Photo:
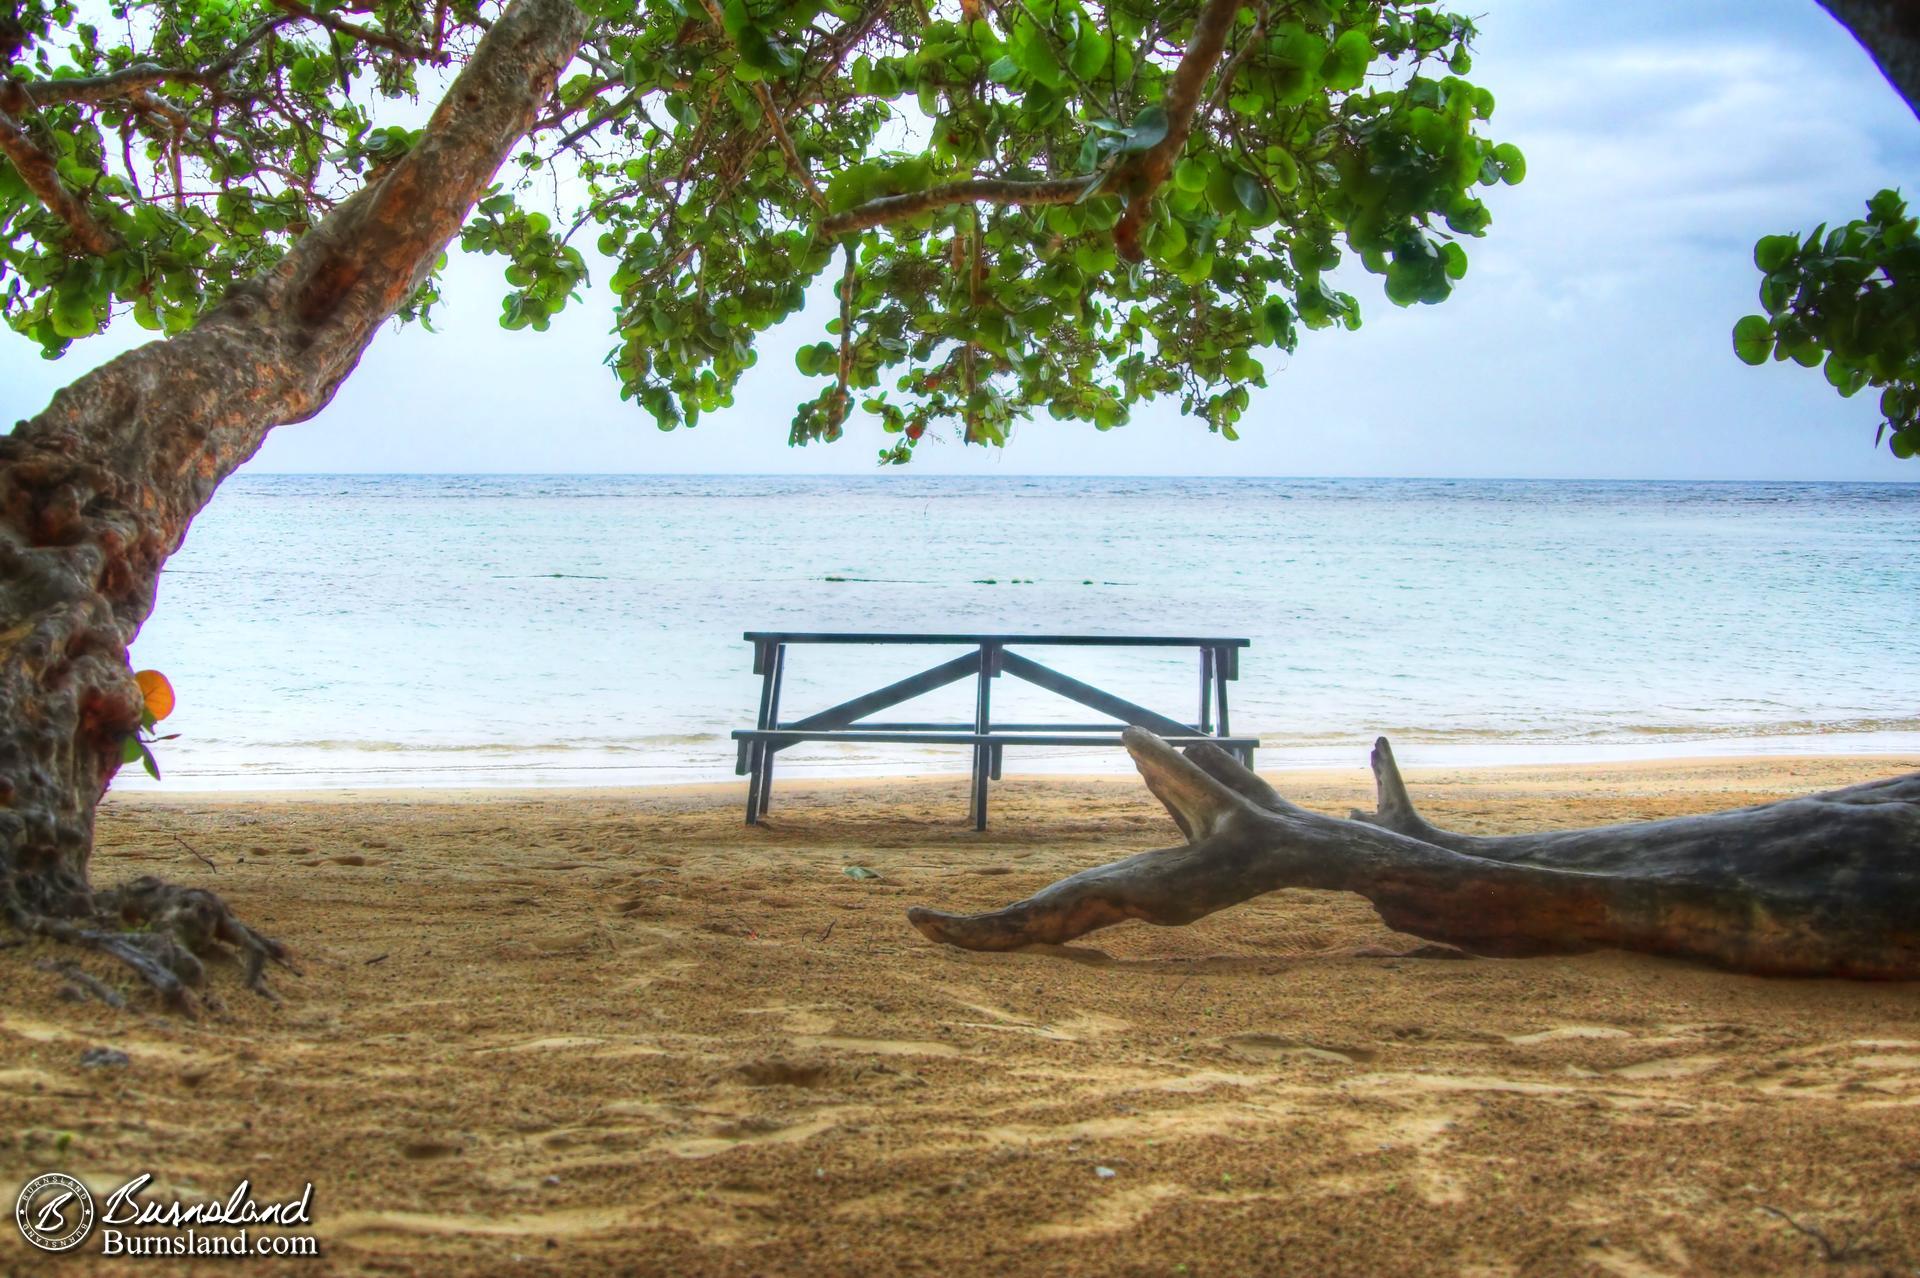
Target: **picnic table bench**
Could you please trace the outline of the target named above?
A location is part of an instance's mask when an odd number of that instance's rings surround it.
[[[989,780],[1000,780],[1006,746],[1120,746],[1123,727],[1141,725],[1178,746],[1211,741],[1251,766],[1258,739],[1230,734],[1227,683],[1238,678],[1239,650],[1250,645],[1245,637],[872,633],[752,631],[743,636],[754,645],[753,672],[763,678],[756,726],[731,733],[737,744],[736,772],[749,778],[745,822],[753,825],[768,811],[775,755],[800,742],[955,745],[972,747],[971,814],[976,831],[986,829]],[[876,645],[965,646],[971,651],[873,691],[797,719],[782,720],[780,703],[787,648],[808,645]],[[1009,649],[1016,647],[1069,647],[1192,648],[1198,652],[1199,700],[1196,722],[1182,722],[1067,675]],[[1003,674],[1019,678],[1108,717],[1104,723],[1011,723],[994,721],[991,704],[992,681]],[[901,703],[969,677],[976,680],[976,709],[972,722],[877,722],[868,717]]]

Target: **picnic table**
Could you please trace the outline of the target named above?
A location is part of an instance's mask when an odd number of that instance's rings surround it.
[[[1177,745],[1212,742],[1251,766],[1258,738],[1231,736],[1227,684],[1238,678],[1239,653],[1250,640],[1232,637],[804,632],[750,631],[743,636],[754,645],[753,672],[763,678],[756,726],[731,733],[737,744],[736,772],[749,778],[745,822],[753,825],[769,810],[774,758],[780,750],[808,741],[953,745],[972,747],[971,816],[976,830],[986,829],[989,781],[1000,779],[1006,746],[1120,746],[1123,727],[1140,725]],[[796,719],[781,718],[782,683],[788,647],[877,645],[964,646],[965,653],[868,693]],[[1196,720],[1188,722],[1164,715],[1011,651],[1015,648],[1192,648],[1198,654],[1199,696]],[[992,680],[1003,675],[1019,678],[1108,717],[1104,722],[999,723],[992,716]],[[971,723],[874,721],[868,717],[939,688],[970,678],[976,681],[976,711]]]

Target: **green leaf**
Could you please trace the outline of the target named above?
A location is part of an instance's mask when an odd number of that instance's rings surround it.
[[[1510,143],[1502,143],[1493,147],[1490,156],[1499,170],[1502,181],[1508,185],[1514,185],[1523,181],[1526,174],[1526,165],[1524,157],[1519,148]]]
[[[1761,272],[1769,274],[1781,270],[1798,254],[1800,247],[1799,237],[1791,235],[1771,235],[1762,238],[1757,242],[1754,251],[1754,260]]]
[[[1137,153],[1149,150],[1165,138],[1169,128],[1169,120],[1166,111],[1157,104],[1145,108],[1136,116],[1132,125],[1121,135],[1116,149],[1124,153]]]
[[[1018,25],[1008,43],[1009,54],[1020,68],[1041,85],[1057,89],[1065,83],[1066,76],[1050,41],[1031,23]]]
[[[1773,334],[1769,322],[1763,316],[1749,315],[1737,322],[1733,330],[1733,341],[1736,354],[1742,361],[1750,365],[1760,365],[1766,361],[1773,348]]]
[[[1356,89],[1364,82],[1367,68],[1373,60],[1374,50],[1366,32],[1357,28],[1349,28],[1337,37],[1320,66],[1320,76],[1329,88],[1344,91]]]
[[[1264,217],[1271,206],[1265,188],[1256,177],[1243,171],[1236,171],[1232,179],[1234,193],[1241,207],[1256,218]]]
[[[1298,164],[1289,152],[1279,147],[1268,147],[1265,156],[1269,176],[1275,188],[1283,192],[1292,191],[1297,187],[1300,175]]]
[[[867,867],[859,865],[848,865],[842,871],[848,877],[859,881],[878,880],[882,878],[879,873]]]
[[[1069,59],[1074,74],[1084,81],[1091,81],[1106,69],[1111,53],[1111,40],[1088,18],[1084,18]]]

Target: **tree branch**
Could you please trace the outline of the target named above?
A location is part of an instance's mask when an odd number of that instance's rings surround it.
[[[1139,231],[1149,212],[1152,196],[1165,183],[1190,134],[1195,114],[1202,100],[1204,85],[1223,55],[1227,39],[1243,0],[1209,0],[1196,20],[1186,50],[1172,76],[1161,104],[1169,120],[1166,135],[1125,169],[1134,182],[1128,207],[1113,230],[1116,249],[1130,261],[1140,261]]]
[[[563,150],[574,145],[605,124],[623,114],[638,96],[639,91],[630,91],[605,111],[565,134],[558,142],[556,150]],[[535,125],[535,132],[542,126],[543,122]]]
[[[876,198],[822,220],[819,232],[830,239],[889,223],[908,219],[935,208],[964,204],[986,203],[1016,206],[1071,204],[1082,198],[1091,186],[1105,180],[1105,174],[1096,176],[1025,181],[989,179],[970,179],[940,185],[916,192]]]
[[[59,178],[54,160],[39,148],[10,116],[0,110],[0,153],[6,156],[27,186],[47,209],[67,225],[75,246],[93,256],[105,256],[119,247],[119,239],[91,217],[81,198],[69,191]]]
[[[785,126],[785,122],[764,84],[756,80],[748,82],[748,86],[760,106],[769,131],[778,145],[789,168],[804,187],[811,201],[823,212],[827,209],[826,199],[801,159]],[[716,32],[726,39],[724,16],[717,0],[704,0],[704,8]]]
[[[872,30],[895,0],[874,0],[861,17],[843,27],[834,34],[819,66],[789,97],[787,109],[792,110],[802,103],[811,103],[829,77],[836,74],[848,55]],[[719,189],[715,198],[724,198],[740,180],[748,159],[764,145],[770,134],[763,131],[749,137],[748,143],[730,162],[717,183]]]
[[[187,68],[169,68],[150,63],[139,63],[114,72],[96,76],[30,81],[0,80],[0,107],[12,112],[49,103],[97,104],[119,99],[170,81],[205,85],[210,81],[207,73]]]
[[[351,39],[416,60],[438,65],[446,65],[452,60],[446,53],[406,42],[381,32],[309,9],[295,0],[274,0],[275,5],[291,16],[312,22]]]
[[[169,67],[145,61],[101,75],[28,81],[0,77],[0,109],[14,114],[47,103],[99,104],[144,93],[164,83],[184,83],[214,88],[264,36],[297,19],[295,14],[258,22],[239,43],[205,68]]]

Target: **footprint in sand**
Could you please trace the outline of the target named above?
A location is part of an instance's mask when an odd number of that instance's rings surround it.
[[[732,1071],[753,1087],[793,1087],[811,1089],[846,1081],[850,1072],[847,1068],[822,1060],[791,1060],[778,1057],[739,1063]]]
[[[1289,1058],[1297,1058],[1347,1064],[1371,1062],[1378,1054],[1370,1049],[1347,1046],[1334,1047],[1267,1033],[1247,1033],[1230,1036],[1222,1041],[1230,1052],[1245,1059],[1260,1061],[1274,1061]]]

